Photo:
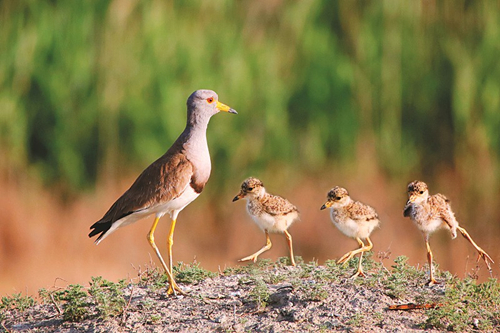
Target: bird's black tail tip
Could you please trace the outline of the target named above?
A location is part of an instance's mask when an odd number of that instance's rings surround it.
[[[89,239],[97,235],[99,235],[95,241],[96,245],[103,237],[111,227],[112,223],[107,221],[99,221],[95,223],[90,227],[91,231],[88,235]]]

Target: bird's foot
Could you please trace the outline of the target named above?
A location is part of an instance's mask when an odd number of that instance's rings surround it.
[[[258,257],[258,255],[250,255],[252,256],[248,256],[237,261],[240,261],[238,262],[253,261],[255,263],[257,261]]]
[[[167,292],[168,295],[176,296],[179,295],[186,295],[186,293],[179,287],[175,281],[169,281],[169,286]]]
[[[492,259],[484,250],[480,249],[478,251],[478,256],[477,261],[480,261],[478,260],[483,259],[485,263],[488,268],[489,272],[492,273],[491,263],[492,265],[494,262]]]
[[[362,269],[359,269],[354,275],[349,278],[352,280],[356,279],[355,278],[359,276],[362,277],[366,277],[366,276],[363,271]]]
[[[433,278],[430,278],[428,282],[425,284],[430,287],[431,286],[442,284]]]

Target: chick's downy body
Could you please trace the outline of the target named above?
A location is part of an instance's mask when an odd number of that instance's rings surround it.
[[[247,200],[246,210],[253,220],[266,235],[266,245],[260,250],[254,254],[239,260],[243,261],[251,260],[255,262],[260,254],[270,249],[272,245],[269,237],[269,233],[284,233],[289,246],[291,262],[295,266],[292,243],[292,238],[287,230],[295,221],[299,219],[299,213],[297,208],[286,199],[276,195],[269,194],[260,180],[251,176],[243,182],[239,193],[234,197],[233,202],[243,198]]]

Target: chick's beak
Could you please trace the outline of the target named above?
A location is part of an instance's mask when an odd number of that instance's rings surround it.
[[[241,192],[233,198],[232,202],[234,202],[242,198],[243,198],[243,194]]]
[[[222,103],[217,100],[216,105],[216,107],[218,110],[230,113],[237,114],[237,111],[233,109],[227,105],[226,105]]]
[[[330,208],[332,204],[330,201],[327,201],[326,203],[321,206],[320,210],[323,210],[327,208]]]

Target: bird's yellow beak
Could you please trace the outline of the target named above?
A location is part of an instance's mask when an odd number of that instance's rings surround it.
[[[216,104],[216,108],[220,110],[221,111],[227,112],[235,114],[237,114],[237,111],[233,109],[227,105],[226,105],[222,103],[217,100]]]
[[[321,206],[320,210],[325,210],[323,209],[330,208],[332,206],[332,202],[331,201],[327,201],[324,205]]]

